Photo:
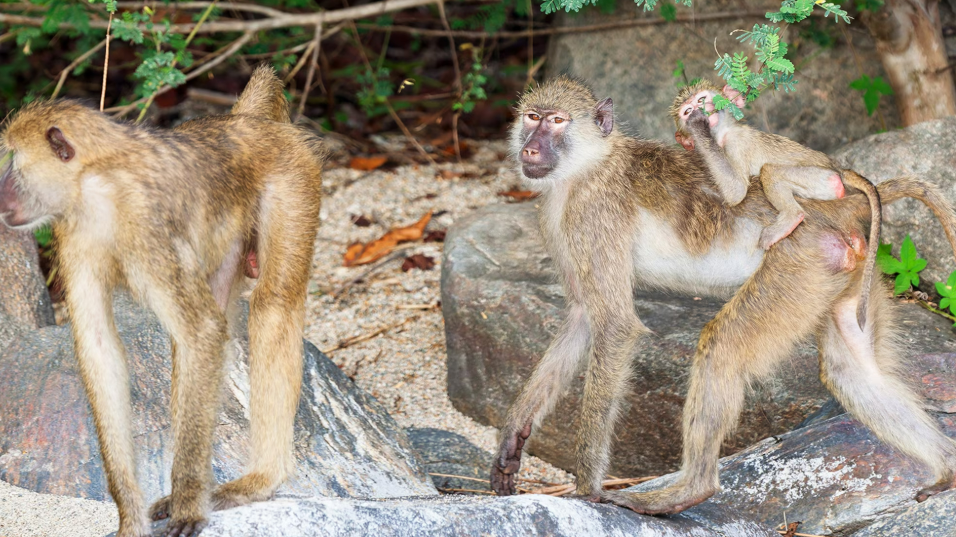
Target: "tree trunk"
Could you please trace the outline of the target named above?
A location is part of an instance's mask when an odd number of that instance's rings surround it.
[[[943,39],[938,0],[886,0],[885,5],[875,13],[867,12],[863,13],[863,20],[876,42],[877,49],[895,95],[898,108],[905,126],[956,114],[956,89],[951,71],[947,69],[947,56]]]

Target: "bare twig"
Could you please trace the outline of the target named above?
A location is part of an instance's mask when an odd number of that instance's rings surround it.
[[[306,27],[321,24],[326,25],[343,21],[374,17],[387,13],[432,4],[438,0],[385,0],[383,1],[342,9],[305,14],[297,13],[284,13],[280,16],[250,21],[218,21],[203,25],[198,33],[241,32],[255,32],[292,27]],[[33,26],[41,26],[45,20],[41,17],[34,17],[4,13],[0,13],[0,23]],[[171,33],[189,34],[195,27],[194,23],[171,24],[167,31]],[[90,20],[89,24],[91,28],[107,28],[106,20]],[[75,29],[74,25],[70,23],[60,23],[58,29]],[[144,24],[137,27],[143,31],[148,31]],[[208,6],[213,2],[203,4]]]
[[[411,141],[421,155],[428,160],[431,165],[437,166],[437,162],[432,157],[421,145],[397,114],[390,101],[386,100],[385,104],[390,115],[402,131],[405,136]]]
[[[366,334],[349,338],[343,339],[333,346],[322,350],[323,353],[328,354],[338,350],[346,348],[355,344],[369,340],[391,330],[398,328],[410,322],[417,320],[420,317],[416,315],[407,318],[401,322],[382,327]]]
[[[439,488],[438,490],[442,492],[464,492],[482,494],[489,495],[493,495],[494,493],[490,491],[482,490],[470,489],[448,488]]]
[[[463,87],[462,76],[458,56],[457,49],[455,45],[454,37],[451,33],[451,28],[447,18],[444,6],[444,0],[440,0],[437,5],[442,23],[446,31],[446,36],[449,41],[450,50],[455,76],[455,88],[457,100],[460,102],[463,94]],[[462,160],[459,142],[458,129],[458,120],[460,115],[460,111],[456,111],[453,115],[452,120],[452,128],[453,140],[457,163],[461,164]]]
[[[534,67],[533,46],[534,29],[533,26],[533,12],[531,0],[527,0],[528,24],[528,70],[525,87],[528,88],[531,84],[533,80]]]
[[[485,483],[489,483],[489,479],[484,479],[458,475],[429,472],[428,471],[428,475],[432,476],[453,478],[478,482]]]
[[[309,62],[309,67],[303,93],[300,100],[296,116],[294,122],[297,122],[303,115],[306,103],[314,76],[318,60],[318,57],[321,45],[323,27],[321,23],[316,25],[314,34],[311,58]]]
[[[315,40],[313,39],[306,44],[306,48],[298,62],[284,79],[284,83],[287,85],[304,66],[311,56],[311,53],[315,45]],[[267,56],[270,57],[276,53],[271,53]]]
[[[106,33],[105,44],[106,49],[104,62],[103,79],[101,92],[100,109],[101,113],[104,109],[108,70],[109,60],[109,46],[111,35],[111,24],[115,13],[111,11],[109,17]],[[59,90],[59,84],[57,88]]]
[[[51,99],[55,99],[58,95],[66,79],[73,70],[79,65],[101,49],[106,45],[107,41],[106,38],[95,46],[78,57],[60,72],[57,84],[51,96]]]

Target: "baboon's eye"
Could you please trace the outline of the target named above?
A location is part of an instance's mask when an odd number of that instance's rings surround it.
[[[702,96],[697,100],[698,104],[703,104],[705,100],[706,96]]]
[[[566,120],[564,118],[560,117],[556,117],[553,119],[554,123],[562,123]]]
[[[531,113],[527,116],[533,121],[540,121],[541,117],[537,114],[535,113]]]

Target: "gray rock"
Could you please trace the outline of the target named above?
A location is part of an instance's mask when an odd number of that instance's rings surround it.
[[[911,506],[894,516],[883,518],[864,529],[853,534],[853,537],[956,537],[956,491],[948,491],[931,498],[925,502]]]
[[[72,351],[72,342],[68,326],[46,328],[24,335],[0,354],[0,378],[4,378],[4,389],[0,391],[0,480],[39,492],[104,500],[109,498],[92,419]],[[437,493],[403,432],[375,399],[358,388],[326,357],[307,342],[302,391],[295,427],[296,474],[279,490],[304,494],[345,497],[391,497]],[[127,351],[133,380],[134,425],[140,483],[148,500],[170,492],[169,477],[173,458],[169,410],[171,361],[168,337],[153,316],[121,296],[116,301],[116,322]],[[248,381],[244,356],[227,375],[214,448],[214,474],[220,483],[239,476],[246,462]]]
[[[35,239],[32,233],[12,230],[0,224],[0,275],[0,350],[4,349],[16,336],[24,331],[55,324],[52,303],[41,273]]]
[[[779,11],[780,3],[774,0],[744,4],[722,0],[709,2],[694,2],[693,8],[678,7],[678,15],[704,15],[751,10],[755,15],[743,18],[650,25],[585,33],[554,35],[549,45],[546,68],[549,76],[567,73],[587,79],[600,98],[613,97],[615,114],[628,130],[649,138],[673,142],[675,127],[667,111],[677,91],[676,80],[672,75],[678,61],[683,61],[688,79],[702,77],[715,83],[724,84],[714,70],[715,48],[722,54],[739,51],[753,58],[753,49],[736,41],[734,30],[751,29],[755,23],[767,22],[763,15],[767,11]],[[838,38],[834,48],[823,48],[798,34],[812,22],[783,30],[784,39],[790,43],[788,58],[798,66],[796,91],[788,94],[768,92],[746,110],[749,123],[757,128],[783,135],[821,151],[830,151],[846,143],[883,129],[877,114],[867,116],[861,93],[848,88],[849,83],[861,75],[849,46],[829,19],[812,23],[820,27],[826,26]],[[583,9],[579,15],[558,15],[557,25],[570,27],[619,21],[636,17],[660,18],[659,12],[645,13],[631,0],[618,0],[615,12],[606,16],[593,7]],[[871,38],[860,22],[856,19],[848,30],[867,76],[887,79]],[[901,124],[893,99],[882,99],[880,109],[890,130]]]
[[[488,477],[488,462],[491,458],[491,454],[476,446],[463,436],[452,432],[433,428],[407,428],[406,432],[413,447],[424,462],[425,468],[436,488],[444,492],[469,493],[464,490],[478,490],[486,492],[489,490]]]
[[[900,511],[917,505],[914,498],[917,491],[934,483],[932,473],[919,463],[904,456],[878,440],[867,428],[848,415],[844,414],[818,424],[764,441],[720,462],[722,491],[700,506],[715,504],[738,510],[768,525],[781,525],[785,513],[788,521],[802,521],[798,532],[816,535],[846,535],[883,519],[894,519]],[[956,438],[956,415],[937,414],[936,419],[948,436]],[[628,490],[650,490],[669,484],[677,475],[670,475],[636,486]],[[923,536],[918,531],[893,535]]]
[[[836,151],[832,156],[843,166],[854,170],[876,183],[895,177],[907,175],[939,185],[950,203],[956,202],[956,116],[917,124],[908,128],[875,135],[853,143]],[[919,255],[928,260],[928,267],[920,273],[922,290],[935,290],[932,282],[945,280],[956,267],[953,251],[937,219],[922,203],[907,199],[884,207],[883,241],[893,243],[896,254],[906,234],[911,235]]]
[[[457,409],[486,425],[500,426],[511,403],[555,333],[562,318],[563,294],[540,240],[533,203],[487,206],[458,221],[446,238],[442,268],[442,301],[448,352],[448,394]],[[680,425],[687,373],[702,326],[716,314],[721,302],[643,292],[635,297],[635,306],[643,322],[655,332],[635,355],[633,389],[627,398],[617,427],[610,474],[621,476],[659,475],[676,469],[680,456]],[[819,381],[818,359],[812,345],[801,346],[771,379],[754,387],[736,433],[725,442],[723,454],[732,453],[767,437],[789,431],[828,399],[828,393]],[[562,468],[574,471],[573,447],[583,383],[579,377],[548,419],[532,433],[527,450]],[[905,348],[930,352],[956,352],[952,329],[946,320],[912,305],[902,308]]]
[[[538,536],[559,537],[601,536],[672,537],[780,537],[769,528],[721,506],[701,508],[695,514],[661,518],[642,516],[619,507],[540,495],[523,495],[505,498],[453,496],[435,498],[410,498],[379,501],[303,498],[283,498],[213,513],[209,524],[202,532],[203,537],[302,537],[369,535],[380,537],[430,537],[436,535],[514,537]],[[154,534],[165,525],[157,522],[154,526]]]

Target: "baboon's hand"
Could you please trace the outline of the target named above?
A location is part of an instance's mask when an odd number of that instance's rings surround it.
[[[708,116],[700,109],[698,108],[693,110],[689,116],[687,117],[686,124],[687,129],[696,140],[702,140],[702,137],[711,137],[710,128],[710,122]]]
[[[520,462],[523,446],[526,440],[530,435],[531,426],[530,422],[523,430],[504,435],[497,455],[493,463],[490,478],[492,490],[499,496],[516,495],[515,477],[520,467]]]

